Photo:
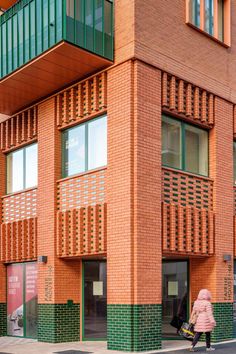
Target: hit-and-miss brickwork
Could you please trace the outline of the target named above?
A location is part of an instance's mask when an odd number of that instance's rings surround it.
[[[189,263],[189,304],[193,303],[200,289],[207,288],[211,291],[217,327],[213,334],[213,341],[233,338],[233,258],[236,254],[235,190],[233,186],[233,140],[236,135],[236,84],[234,76],[236,59],[235,34],[232,35],[232,47],[229,49],[185,24],[185,1],[168,1],[116,0],[114,4],[115,28],[115,60],[113,66],[76,83],[35,103],[1,122],[0,127],[0,312],[0,335],[6,335],[6,270],[9,263],[37,260],[37,256],[47,256],[47,263],[38,263],[38,339],[42,342],[81,341],[83,330],[83,260],[107,259],[107,340],[109,349],[128,351],[143,351],[161,348],[162,304],[162,260],[186,259]],[[161,166],[162,114],[207,130],[209,134],[209,175],[205,177]],[[108,166],[66,178],[62,177],[62,133],[65,129],[107,114]],[[6,154],[34,142],[38,142],[38,187],[6,196]],[[236,22],[236,1],[232,1],[232,21]],[[224,261],[224,255],[230,255],[231,259]]]

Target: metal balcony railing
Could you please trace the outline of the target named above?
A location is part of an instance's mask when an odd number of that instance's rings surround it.
[[[0,17],[0,78],[6,76],[38,56],[47,51],[60,42],[65,41],[109,60],[113,60],[113,2],[108,0],[20,0]]]

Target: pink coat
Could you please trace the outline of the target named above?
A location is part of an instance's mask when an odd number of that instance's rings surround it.
[[[194,304],[193,309],[193,313],[197,313],[197,319],[196,323],[194,327],[195,332],[211,332],[216,325],[216,323],[213,315],[212,306],[210,300],[211,300],[211,296],[210,292],[206,289],[202,289],[199,293],[198,297]]]

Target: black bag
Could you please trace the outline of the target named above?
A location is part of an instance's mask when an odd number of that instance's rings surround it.
[[[181,327],[179,331],[178,330],[179,335],[186,339],[190,341],[193,341],[195,335],[194,330],[194,326],[195,325],[191,324],[184,322]]]
[[[183,323],[183,319],[182,321],[178,316],[175,316],[177,315],[173,316],[172,321],[171,319],[170,325],[179,330],[181,327]]]

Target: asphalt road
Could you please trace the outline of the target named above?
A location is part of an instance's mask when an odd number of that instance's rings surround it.
[[[217,350],[210,352],[206,352],[206,350],[205,346],[201,347],[199,347],[195,349],[196,353],[206,353],[225,354],[236,354],[236,343],[234,342],[235,343],[231,343],[216,345],[211,345]],[[184,350],[170,351],[165,353],[176,354],[182,354],[191,353],[186,349]]]

